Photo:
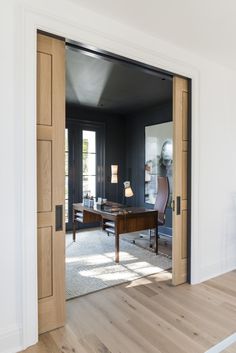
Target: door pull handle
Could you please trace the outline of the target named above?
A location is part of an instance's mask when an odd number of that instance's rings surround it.
[[[181,213],[181,198],[182,197],[178,196],[176,198],[176,215],[180,215]]]
[[[55,208],[55,229],[56,231],[60,231],[63,230],[63,205],[56,205]]]

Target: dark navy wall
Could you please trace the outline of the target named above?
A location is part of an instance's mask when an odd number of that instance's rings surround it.
[[[152,208],[153,206],[144,203],[144,175],[145,153],[145,126],[172,121],[172,101],[167,103],[154,107],[149,108],[126,116],[108,113],[98,110],[79,108],[73,105],[67,106],[67,118],[72,119],[79,119],[85,121],[103,122],[105,126],[105,195],[101,195],[112,201],[123,202],[123,182],[130,179],[134,195],[132,198],[127,199],[127,205],[131,206],[148,207]],[[118,164],[119,168],[119,184],[111,184],[110,180],[111,174],[111,164]],[[171,209],[167,209],[166,220],[166,226],[172,228],[172,214]],[[163,233],[168,233],[165,229]]]
[[[164,104],[157,107],[153,107],[142,111],[135,114],[126,119],[126,169],[127,173],[126,175],[127,179],[131,181],[132,187],[134,192],[134,196],[129,200],[129,204],[133,206],[144,206],[148,207],[148,204],[144,204],[144,175],[145,153],[145,126],[150,125],[172,121],[172,103],[170,102]]]

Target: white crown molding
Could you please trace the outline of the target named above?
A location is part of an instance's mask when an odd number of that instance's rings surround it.
[[[192,65],[182,61],[176,56],[167,54],[150,46],[145,46],[146,40],[149,44],[154,39],[133,30],[132,35],[139,33],[140,43],[130,41],[112,33],[101,31],[87,25],[81,24],[70,18],[56,15],[56,8],[54,14],[24,4],[21,9],[21,15],[19,33],[20,58],[19,67],[24,68],[19,85],[21,93],[18,98],[21,103],[18,113],[19,123],[19,140],[17,141],[22,157],[20,170],[22,214],[21,231],[23,253],[22,264],[22,315],[23,321],[22,328],[22,349],[36,342],[38,338],[37,285],[37,262],[36,221],[36,30],[39,29],[68,38],[75,41],[84,43],[136,60],[185,76],[192,78],[192,244],[191,267],[192,283],[199,282],[197,261],[198,247],[198,232],[199,204],[198,199],[199,177],[199,72]],[[159,47],[155,43],[155,48]],[[24,106],[20,107],[24,101]],[[163,47],[167,45],[162,43]]]

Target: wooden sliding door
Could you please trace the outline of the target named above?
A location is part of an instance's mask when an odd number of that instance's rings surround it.
[[[176,285],[187,282],[187,255],[188,257],[187,244],[188,234],[187,217],[189,204],[188,185],[188,168],[189,136],[188,132],[189,100],[188,80],[180,77],[173,77],[173,141],[174,153],[173,198],[174,202],[173,213],[173,237],[172,250],[173,266],[172,264],[173,272],[173,284]]]
[[[37,41],[37,209],[38,227],[37,232],[38,254],[38,288],[39,310],[39,334],[64,325],[65,309],[64,279],[65,245],[64,202],[65,194],[64,190],[65,186],[64,157],[65,115],[65,43],[61,40],[38,34]]]

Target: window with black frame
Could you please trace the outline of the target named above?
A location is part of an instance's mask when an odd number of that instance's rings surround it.
[[[94,122],[82,121],[74,119],[67,119],[67,128],[65,134],[65,194],[65,212],[66,228],[68,231],[72,229],[72,207],[73,203],[81,203],[84,196],[89,195],[95,198],[100,197],[104,197],[105,193],[105,125],[101,122]],[[82,229],[85,225],[81,225]]]

